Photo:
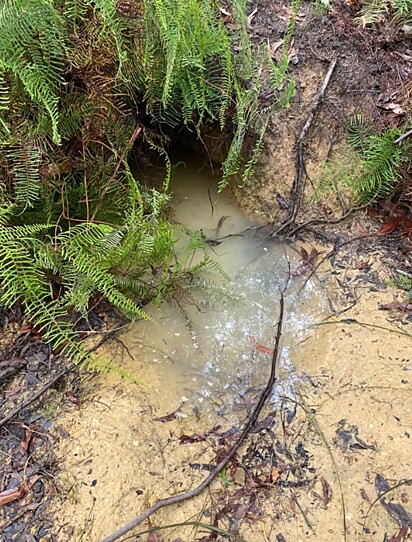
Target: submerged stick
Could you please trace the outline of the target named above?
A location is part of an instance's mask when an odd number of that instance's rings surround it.
[[[323,101],[326,89],[329,83],[337,62],[337,57],[331,61],[320,90],[317,95],[308,117],[304,125],[297,141],[297,154],[296,163],[297,175],[292,187],[291,193],[293,194],[291,209],[290,214],[280,227],[271,234],[272,237],[277,235],[289,226],[294,223],[299,209],[304,186],[304,141],[309,130],[312,124],[319,107]]]
[[[132,520],[114,533],[101,540],[101,542],[114,542],[126,534],[139,525],[157,511],[171,505],[180,503],[198,496],[205,490],[233,458],[257,422],[260,414],[263,408],[270,396],[274,385],[278,379],[279,371],[279,364],[280,344],[282,333],[284,317],[284,289],[281,293],[279,302],[280,308],[271,367],[271,372],[267,384],[260,397],[260,398],[253,411],[247,420],[243,430],[238,440],[232,447],[228,453],[211,472],[196,488],[167,498],[161,499],[152,506],[137,516]]]

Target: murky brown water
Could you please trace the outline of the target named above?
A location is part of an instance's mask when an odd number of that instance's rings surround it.
[[[223,286],[230,292],[227,298],[218,302],[212,301],[215,296],[204,293],[195,294],[193,303],[179,306],[173,303],[163,302],[160,307],[150,306],[145,309],[153,316],[155,323],[141,322],[132,325],[122,338],[132,355],[146,364],[145,373],[149,370],[151,384],[163,393],[169,394],[173,405],[181,399],[197,413],[212,411],[225,417],[236,409],[237,403],[244,405],[247,394],[263,384],[267,376],[271,356],[257,351],[252,343],[253,339],[270,348],[273,344],[278,314],[279,293],[288,279],[289,264],[293,270],[298,264],[299,257],[287,247],[265,240],[255,227],[240,211],[234,199],[228,191],[218,196],[216,182],[208,168],[196,164],[189,167],[177,166],[172,179],[173,205],[177,221],[194,230],[201,230],[208,239],[221,239],[221,244],[213,247],[212,256],[231,278],[230,283],[223,283],[218,274],[208,275],[212,286]],[[315,279],[309,280],[301,292],[303,278],[290,281],[286,296],[287,313],[281,363],[283,376],[278,386],[284,394],[296,378],[290,358],[291,348],[304,339],[308,325],[321,319],[326,307],[324,295]],[[232,294],[238,301],[231,300]]]
[[[300,264],[295,253],[276,244],[263,245],[258,237],[234,237],[216,247],[216,258],[232,277],[231,287],[244,298],[240,304],[211,304],[208,296],[200,295],[182,311],[169,302],[148,309],[158,322],[132,324],[122,338],[134,359],[121,346],[114,356],[114,344],[105,352],[148,385],[143,388],[112,374],[100,376],[84,395],[80,409],[68,407],[55,425],[60,463],[61,499],[54,504],[55,531],[59,542],[83,541],[98,542],[161,498],[195,487],[207,476],[199,467],[216,462],[216,445],[201,437],[219,424],[224,431],[245,418],[244,408],[254,403],[269,374],[270,356],[254,349],[249,339],[250,335],[269,348],[273,343],[278,311],[279,288],[283,287],[290,259],[292,271]],[[389,497],[409,509],[410,490],[396,481],[409,480],[412,415],[408,400],[410,396],[410,337],[382,332],[390,324],[378,305],[393,300],[393,291],[379,291],[374,284],[359,287],[357,259],[331,272],[326,264],[317,271],[329,287],[325,293],[315,277],[304,285],[305,277],[295,277],[287,289],[281,378],[272,397],[275,403],[281,395],[298,393],[296,415],[289,420],[283,407],[278,409],[274,431],[252,436],[229,475],[230,486],[217,479],[209,492],[180,506],[166,508],[153,517],[153,525],[170,525],[196,518],[211,521],[202,511],[211,510],[237,493],[255,495],[255,449],[258,472],[265,468],[272,487],[256,494],[256,503],[262,510],[262,520],[245,520],[240,534],[249,542],[264,542],[281,538],[301,542],[335,539],[350,542],[382,540],[398,528],[376,499],[375,476],[381,474],[403,493]],[[176,171],[174,183],[176,213],[179,220],[193,228],[202,228],[207,237],[214,237],[220,216],[231,216],[224,221],[220,235],[238,232],[252,225],[239,212],[229,194],[220,197],[211,214],[208,187],[213,201],[217,200],[212,177],[195,167]],[[334,302],[346,294],[341,281],[352,285],[359,301],[344,313],[352,325],[336,322],[331,326],[308,327],[324,319],[328,294]],[[187,527],[158,533],[163,542],[198,540],[200,534]],[[361,438],[353,448],[341,445],[342,428]],[[270,459],[262,468],[263,449],[283,466],[278,473]],[[181,405],[183,396],[187,399],[179,409],[183,417],[170,417],[167,423],[158,422]],[[182,436],[200,435],[201,439],[182,445]],[[309,485],[292,484],[300,472]],[[375,327],[355,325],[356,320],[372,323]],[[255,448],[267,440],[269,448]],[[63,423],[65,438],[57,429]],[[281,485],[283,479],[293,485]]]

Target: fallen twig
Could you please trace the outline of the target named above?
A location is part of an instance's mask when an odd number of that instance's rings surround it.
[[[25,401],[24,401],[13,410],[6,416],[0,420],[0,428],[10,421],[16,415],[29,406],[39,398],[61,378],[65,375],[73,370],[76,364],[73,364],[61,371],[54,377],[43,386],[35,393]]]
[[[306,278],[300,289],[301,292],[311,278],[316,272],[317,270],[323,263],[325,261],[336,255],[340,248],[359,240],[365,239],[367,236],[362,235],[357,237],[352,238],[345,241],[337,241],[333,249],[324,256],[310,272]]]
[[[343,534],[344,542],[347,542],[347,527],[346,506],[342,482],[336,460],[329,442],[321,428],[314,412],[307,404],[300,390],[298,388],[298,395],[300,400],[300,404],[304,409],[313,427],[318,434],[329,455],[334,468],[339,488],[342,510]]]
[[[412,135],[412,129],[409,130],[394,141],[394,144],[398,144],[400,145],[403,141],[403,140],[407,138],[411,135]]]
[[[321,224],[331,224],[335,225],[345,220],[349,216],[353,213],[368,208],[369,204],[364,205],[350,208],[339,217],[335,218],[325,218],[313,219],[306,222],[297,226],[291,231],[288,233],[288,237],[293,237],[299,230],[305,229],[309,226]]]
[[[10,378],[20,370],[23,366],[27,364],[26,360],[17,357],[0,363],[0,367],[6,367],[0,371],[0,381],[5,380]]]
[[[297,141],[297,158],[296,163],[297,175],[293,184],[291,192],[292,196],[292,201],[290,214],[280,227],[271,233],[272,237],[277,235],[291,225],[295,221],[299,208],[304,186],[304,141],[309,130],[312,124],[316,114],[324,98],[325,92],[329,83],[337,62],[337,57],[331,61],[320,90],[317,95],[308,117],[304,125]]]
[[[371,511],[378,502],[381,502],[385,509],[388,513],[393,518],[388,508],[388,504],[384,499],[386,495],[395,490],[405,485],[410,486],[412,483],[412,479],[405,479],[391,487],[386,483],[387,485],[383,491],[377,491],[378,495],[376,499],[371,503],[364,517],[362,528],[362,537],[361,542],[365,541],[364,540],[364,535],[366,531],[366,523]],[[408,516],[406,519],[406,525],[410,526],[410,519]],[[375,481],[375,487],[379,478],[379,477],[384,478],[377,474]]]
[[[58,382],[61,378],[75,369],[77,365],[75,363],[71,363],[68,367],[58,373],[50,380],[29,398],[24,401],[0,420],[0,428],[2,427],[18,414],[37,400],[49,389]],[[87,353],[89,354],[95,351],[114,336],[118,330],[116,329],[109,332],[95,345],[89,349]]]
[[[347,319],[342,319],[334,321],[326,321],[313,324],[313,327],[317,327],[325,325],[350,325],[355,324],[359,325],[363,327],[372,328],[386,331],[390,333],[395,333],[412,338],[412,334],[402,330],[398,329],[392,329],[387,327],[369,323],[361,322],[353,318],[345,318]]]
[[[100,542],[114,542],[126,534],[139,525],[160,509],[191,499],[201,494],[228,464],[232,460],[236,453],[243,443],[250,432],[255,426],[263,408],[270,396],[274,385],[278,379],[279,367],[280,342],[282,334],[284,315],[284,295],[285,288],[281,293],[279,303],[280,307],[279,320],[277,326],[274,349],[272,357],[271,372],[267,384],[260,397],[260,398],[253,411],[247,420],[243,430],[239,438],[227,454],[204,480],[196,488],[167,498],[161,499],[152,506],[137,516],[114,533],[105,538]]]

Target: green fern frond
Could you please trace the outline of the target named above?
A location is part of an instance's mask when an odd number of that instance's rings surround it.
[[[48,112],[52,125],[53,138],[56,143],[60,143],[58,128],[59,115],[58,110],[59,95],[62,82],[63,60],[65,53],[66,32],[63,20],[50,2],[46,0],[5,0],[0,10],[0,61],[2,69],[10,71],[15,77],[19,78],[30,97]]]
[[[105,358],[99,355],[100,356],[90,356],[82,362],[82,366],[87,370],[104,374],[114,374],[124,379],[132,382],[137,385],[141,386],[145,385],[141,381],[137,379],[129,372],[123,369],[118,365],[112,361]]]
[[[354,114],[350,119],[347,126],[347,135],[348,143],[356,150],[361,151],[365,150],[365,145],[367,145],[368,138],[372,133],[371,127],[362,114]]]
[[[409,141],[405,141],[403,145],[398,145],[394,143],[401,133],[401,129],[391,129],[381,134],[369,134],[370,127],[362,119],[352,120],[349,138],[351,144],[343,148],[343,152],[335,157],[326,165],[324,173],[321,179],[321,186],[330,186],[338,184],[350,189],[360,203],[366,203],[391,196],[398,190],[404,173],[409,171],[412,166],[411,145]]]
[[[238,51],[237,55],[238,59],[236,66],[236,70],[240,77],[246,81],[251,80],[253,76],[254,66],[252,49],[247,24],[246,2],[243,0],[231,0],[234,23],[238,26],[238,31],[233,33],[231,37],[234,48]]]
[[[129,40],[125,39],[126,29],[125,21],[120,18],[117,9],[117,0],[87,0],[90,5],[94,6],[94,7],[100,16],[104,24],[104,28],[113,35],[116,44],[117,54],[119,65],[119,71],[122,72],[123,64],[127,61],[128,53],[126,42]]]
[[[224,303],[225,305],[242,303],[244,296],[235,291],[226,285],[219,284],[203,275],[195,275],[189,288],[191,290],[199,291],[207,296],[207,301],[212,305],[218,306]]]
[[[258,138],[253,149],[251,157],[245,166],[243,172],[242,177],[242,181],[244,185],[252,175],[255,169],[259,156],[260,156],[264,146],[264,139],[266,131],[270,118],[270,111],[263,116],[261,127],[259,131]]]
[[[408,23],[412,21],[412,0],[367,0],[358,14],[355,20],[358,25],[364,27],[376,24],[381,21],[384,15],[391,13],[394,15],[395,22],[400,23]]]
[[[395,139],[400,135],[399,129],[392,129],[381,135],[373,135],[369,138],[367,147],[363,153],[363,167],[364,173],[362,177],[359,181],[359,193],[362,201],[367,201],[373,198],[381,198],[386,197],[392,193],[396,189],[401,177],[399,169],[400,165],[408,159],[406,149],[394,144]]]
[[[7,145],[9,142],[11,134],[10,129],[7,123],[5,115],[9,108],[10,102],[9,88],[6,82],[4,75],[4,66],[2,69],[2,64],[0,61],[0,145]]]
[[[111,303],[132,319],[140,318],[145,319],[151,319],[138,305],[128,298],[117,289],[115,277],[108,272],[113,263],[113,256],[110,252],[110,246],[107,242],[114,230],[109,226],[93,224],[74,226],[69,232],[62,232],[57,238],[61,243],[60,249],[63,258],[72,264],[79,275],[88,278],[82,281],[89,291],[89,281],[94,285],[94,289],[103,293]],[[107,250],[111,257],[107,257]]]
[[[39,150],[34,143],[28,142],[22,145],[10,147],[7,153],[7,157],[11,164],[14,177],[15,201],[22,209],[31,208],[39,196],[41,182],[39,172],[41,158]]]

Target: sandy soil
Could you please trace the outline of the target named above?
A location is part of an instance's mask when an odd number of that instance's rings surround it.
[[[151,526],[162,526],[191,521],[208,524],[231,533],[232,539],[253,542],[289,542],[338,540],[344,542],[402,542],[404,538],[391,539],[412,512],[409,482],[412,425],[410,355],[412,332],[407,315],[379,310],[380,305],[393,301],[393,296],[402,294],[386,287],[387,261],[369,240],[349,245],[317,273],[330,303],[330,314],[323,325],[306,329],[306,337],[293,347],[291,358],[297,375],[294,390],[268,407],[264,415],[275,414],[273,424],[264,424],[258,433],[251,436],[224,477],[215,481],[209,492],[192,501],[162,511],[152,518]],[[173,370],[165,366],[151,367],[138,358],[134,370],[147,387],[140,388],[112,376],[100,376],[85,388],[81,409],[61,418],[68,438],[59,437],[62,496],[54,508],[57,539],[62,542],[81,541],[97,542],[161,498],[193,487],[208,474],[193,465],[206,468],[231,440],[223,433],[233,425],[220,416],[196,416],[187,406],[173,379]],[[309,178],[307,189],[335,144],[342,138],[348,116],[361,110],[369,117],[378,116],[378,102],[385,99],[396,77],[404,78],[406,68],[395,63],[388,48],[382,48],[382,36],[365,36],[356,30],[347,6],[337,1],[333,15],[320,17],[309,3],[304,3],[297,26],[295,42],[298,62],[290,68],[298,88],[292,110],[273,116],[265,148],[253,180],[232,188],[243,209],[265,221],[280,222],[289,212],[280,208],[278,195],[289,201],[291,187],[296,174],[296,140],[314,102],[330,61],[337,55],[338,63],[320,112],[305,143],[305,165]],[[282,10],[274,10],[271,0],[259,0],[252,28],[254,40],[273,43],[282,38],[286,24]],[[159,540],[166,542],[224,539],[203,526],[191,526],[159,531]],[[307,197],[302,203],[300,221],[339,214],[338,201],[312,205]],[[365,225],[364,216],[349,224],[337,224],[332,238],[359,237],[358,221]],[[218,159],[224,146],[221,139],[203,134],[211,156]],[[217,425],[223,426],[200,442],[180,443],[181,436],[204,435]],[[164,423],[153,420],[178,409],[183,416]],[[386,481],[390,488],[400,486],[377,501]],[[394,255],[393,237],[381,240]],[[148,541],[148,533],[136,539]],[[323,254],[331,248],[321,247]]]
[[[218,527],[238,534],[249,542],[271,541],[338,540],[352,542],[382,540],[395,534],[400,526],[377,500],[376,477],[381,474],[392,487],[409,478],[412,428],[410,343],[409,324],[391,322],[397,316],[379,309],[379,305],[393,301],[394,291],[384,287],[380,281],[363,282],[360,272],[348,264],[344,270],[324,268],[319,280],[326,280],[327,294],[336,310],[347,309],[348,293],[354,286],[358,300],[352,308],[318,326],[307,330],[307,338],[294,347],[292,357],[299,379],[296,385],[297,410],[293,419],[286,420],[292,404],[290,396],[281,404],[273,405],[265,412],[275,412],[276,424],[253,435],[239,453],[236,464],[228,471],[226,480],[217,480],[210,491],[197,499],[165,510],[153,517],[152,524],[158,526],[193,520],[211,524],[218,517]],[[189,465],[211,463],[223,441],[213,434],[204,442],[180,444],[179,436],[201,434],[214,426],[210,418],[198,419],[187,410],[187,416],[164,423],[153,420],[177,409],[180,402],[173,389],[173,382],[165,389],[158,389],[156,372],[141,364],[137,368],[142,380],[152,384],[142,390],[113,376],[100,376],[92,383],[79,411],[75,410],[59,420],[68,432],[67,438],[60,438],[59,453],[62,467],[61,480],[65,490],[56,509],[56,532],[60,541],[84,540],[97,542],[157,500],[195,486],[206,474]],[[163,541],[209,539],[210,532],[194,526],[158,533]],[[402,505],[407,513],[411,490],[407,483],[388,493],[387,500]],[[184,402],[179,411],[185,416]],[[225,420],[215,419],[221,426]]]

